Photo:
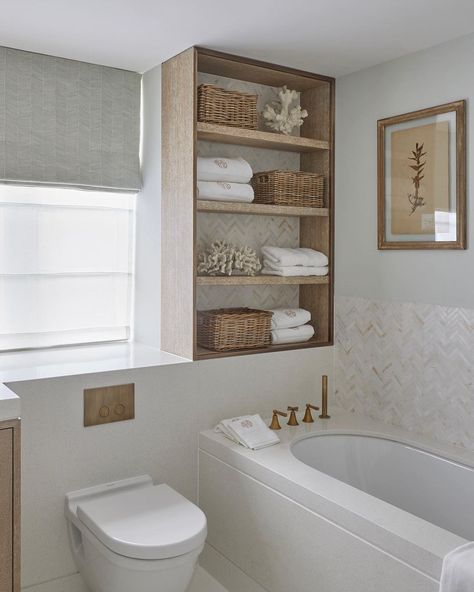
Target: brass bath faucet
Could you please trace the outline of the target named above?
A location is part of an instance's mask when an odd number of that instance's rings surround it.
[[[271,423],[269,427],[273,430],[277,430],[281,429],[281,426],[279,422],[278,416],[287,417],[288,414],[282,411],[281,411],[274,409]]]
[[[328,415],[328,379],[327,375],[322,375],[322,409],[319,418],[326,419],[330,418],[330,415]]]
[[[296,406],[297,407],[288,406],[287,409],[290,413],[290,416],[287,425],[291,426],[295,426],[299,425],[299,424],[296,417],[296,412],[300,409]]]
[[[313,423],[314,421],[313,417],[312,416],[311,410],[319,410],[319,407],[313,405],[307,402],[306,406],[306,410],[303,418],[302,421],[306,423]]]

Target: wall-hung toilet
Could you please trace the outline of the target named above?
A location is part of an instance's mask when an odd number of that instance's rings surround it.
[[[66,516],[68,523],[69,538],[77,567],[92,592],[186,592],[199,556],[203,548],[207,532],[206,516],[198,507],[165,484],[154,486],[150,476],[142,476],[73,492],[66,495]]]

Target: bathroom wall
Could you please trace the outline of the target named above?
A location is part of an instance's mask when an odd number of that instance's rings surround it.
[[[474,209],[469,207],[469,197],[472,193],[469,159],[474,131],[468,105],[474,97],[474,79],[470,74],[474,60],[474,34],[451,42],[337,79],[336,134],[336,341],[335,378],[338,404],[358,413],[364,413],[440,440],[474,449],[474,272],[474,251],[378,251],[376,217],[376,163],[377,159],[376,128],[378,119],[460,99],[468,99],[467,133],[468,145],[468,239],[472,236]]]
[[[210,428],[224,417],[258,412],[267,417],[273,408],[319,400],[321,374],[328,374],[332,385],[333,347],[290,352],[254,355],[164,367],[10,384],[10,388],[20,395],[22,408],[22,567],[24,587],[33,587],[30,592],[79,592],[80,580],[68,578],[75,570],[68,544],[63,508],[65,493],[75,489],[147,472],[158,482],[166,482],[192,500],[197,498],[197,447],[199,431]],[[137,252],[136,339],[151,345],[159,345],[160,209],[160,71],[159,66],[144,76],[144,136],[143,155],[144,191],[137,197]],[[133,382],[136,386],[136,420],[86,429],[82,426],[84,388]]]

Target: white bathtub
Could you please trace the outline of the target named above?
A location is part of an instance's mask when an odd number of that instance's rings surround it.
[[[437,592],[443,556],[449,551],[474,537],[474,454],[456,448],[437,444],[399,429],[332,409],[332,419],[280,430],[281,444],[255,452],[234,444],[211,431],[200,434],[199,500],[209,520],[208,548],[203,557],[204,566],[232,592],[239,590],[281,592]]]
[[[469,540],[474,540],[474,469],[414,446],[386,438],[343,433],[318,434],[300,439],[292,444],[291,451],[297,459],[314,468],[419,517]]]

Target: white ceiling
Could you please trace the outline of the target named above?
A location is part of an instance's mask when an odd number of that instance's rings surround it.
[[[429,47],[474,31],[474,0],[239,0],[70,0],[1,0],[0,45],[114,66],[143,72],[192,45],[199,45],[330,75],[338,76]]]

